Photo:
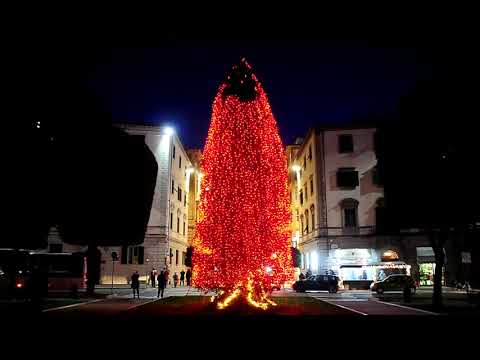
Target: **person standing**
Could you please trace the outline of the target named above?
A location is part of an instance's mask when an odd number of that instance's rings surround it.
[[[165,268],[164,271],[165,282],[165,286],[166,288],[169,282],[169,272],[168,268]]]
[[[134,271],[136,272],[132,274],[131,279],[131,286],[133,290],[133,298],[135,298],[135,294],[137,294],[138,299],[139,297],[139,289],[140,285],[139,280],[139,276],[138,271]]]
[[[178,275],[176,271],[173,276],[173,283],[175,288],[177,287],[178,281]]]
[[[186,273],[187,286],[190,287],[191,285],[191,281],[192,273],[190,269],[188,269]]]
[[[152,268],[152,270],[150,274],[151,285],[154,289],[156,286],[156,282],[157,272],[155,268]]]
[[[165,275],[163,271],[161,271],[157,278],[158,280],[158,290],[157,299],[161,294],[162,299],[164,295],[164,290],[166,286],[166,280]]]
[[[184,280],[185,278],[185,272],[182,268],[182,271],[180,273],[180,284],[181,286],[185,286]]]

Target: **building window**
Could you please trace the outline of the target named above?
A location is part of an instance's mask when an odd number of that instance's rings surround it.
[[[300,190],[300,204],[303,205],[303,190]]]
[[[174,184],[174,180],[172,179],[171,193],[174,194],[175,187]]]
[[[185,192],[184,197],[184,205],[186,208],[187,204],[187,197]]]
[[[308,208],[305,212],[305,216],[306,228],[305,226],[306,234],[310,233],[309,232],[309,213]]]
[[[354,151],[353,138],[354,137],[350,134],[349,134],[338,135],[338,139],[339,153],[350,153]]]
[[[344,228],[353,228],[358,227],[358,201],[354,199],[344,199],[340,204],[342,211],[342,223]]]
[[[177,233],[179,233],[179,227],[180,221],[179,217],[177,217]]]
[[[307,203],[308,199],[308,190],[307,183],[304,184],[305,194],[305,200]]]
[[[169,258],[170,258],[169,260],[169,264],[172,265],[173,252],[171,247],[170,249]]]
[[[183,235],[187,234],[186,233],[186,230],[185,221],[183,221]]]
[[[339,168],[337,172],[337,186],[341,188],[354,188],[359,185],[358,171],[355,171],[355,168]]]
[[[175,257],[176,259],[175,264],[178,265],[179,256],[179,252],[177,249],[175,252]]]
[[[351,208],[347,208],[345,209],[344,210],[344,227],[350,228],[353,227],[357,227],[356,210],[357,209]]]
[[[310,179],[310,183],[311,195],[315,194],[314,193],[313,182],[313,178]]]
[[[301,233],[303,237],[304,234],[304,218],[303,213],[300,217]]]
[[[181,154],[179,157],[179,168],[181,168],[182,160]]]
[[[310,162],[312,159],[312,149],[310,144],[309,146],[309,149],[308,156]]]
[[[122,249],[122,264],[129,264],[140,265],[144,263],[144,247],[142,246],[132,246],[128,247],[124,246]]]
[[[304,156],[304,159],[303,166],[305,170],[307,166],[306,157],[307,156]]]
[[[175,150],[176,150],[174,145],[173,147],[172,158],[175,159]]]
[[[170,229],[173,229],[173,213],[170,213]]]
[[[383,183],[381,178],[380,173],[377,166],[375,166],[372,170],[372,181],[374,185],[379,186],[383,186]]]
[[[315,209],[313,204],[310,209],[311,216],[312,232],[315,228]]]
[[[179,200],[181,204],[182,201],[182,190],[179,186],[178,188],[177,196],[178,202]]]
[[[187,252],[182,252],[182,265],[185,265],[186,253]]]
[[[63,244],[49,244],[49,252],[52,253],[62,253],[63,251]]]

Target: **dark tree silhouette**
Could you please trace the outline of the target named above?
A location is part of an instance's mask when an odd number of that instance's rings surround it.
[[[477,162],[478,152],[475,142],[475,132],[470,120],[474,114],[468,88],[463,81],[456,79],[448,79],[448,81],[422,82],[399,102],[396,120],[378,130],[377,139],[378,166],[385,185],[385,197],[389,216],[390,230],[395,231],[402,228],[421,228],[427,232],[435,254],[436,270],[434,280],[433,305],[439,308],[442,304],[442,271],[445,257],[444,246],[451,233],[465,234],[480,215],[478,208],[479,195],[478,186],[480,179],[473,165]]]
[[[149,217],[157,173],[157,164],[153,155],[141,137],[130,135],[112,125],[110,117],[102,111],[99,100],[78,82],[71,79],[56,79],[43,94],[38,83],[36,91],[32,90],[27,110],[19,116],[24,131],[21,138],[11,146],[11,154],[6,173],[10,179],[11,200],[4,204],[2,231],[9,236],[2,237],[1,247],[36,249],[46,247],[46,236],[51,225],[57,225],[63,240],[68,243],[87,246],[89,280],[88,291],[93,293],[94,285],[98,280],[99,258],[98,246],[122,246],[142,243]]]

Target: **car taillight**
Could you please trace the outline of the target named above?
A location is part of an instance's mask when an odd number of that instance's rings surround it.
[[[19,283],[16,284],[17,289],[18,288],[22,288],[23,286],[23,284],[19,282]]]

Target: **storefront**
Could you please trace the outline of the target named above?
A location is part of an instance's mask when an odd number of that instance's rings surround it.
[[[371,266],[378,262],[378,255],[376,249],[336,249],[332,251],[330,258],[331,264],[331,269],[340,277],[340,287],[347,290],[350,289],[368,289],[375,276],[375,269]]]
[[[417,261],[419,269],[419,277],[418,281],[420,286],[433,286],[434,282],[434,276],[436,269],[435,258],[433,248],[429,247],[417,247]],[[442,269],[442,285],[445,281],[444,276],[444,269]]]
[[[345,290],[356,289],[369,289],[371,282],[382,280],[388,276],[394,274],[405,274],[410,275],[411,266],[400,260],[397,253],[391,249],[384,252],[380,252],[374,249],[337,249],[332,252],[331,261],[332,261],[331,268],[339,277],[341,282],[340,287]]]

